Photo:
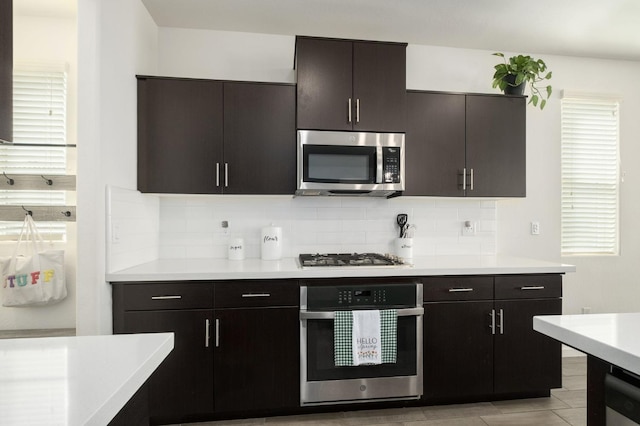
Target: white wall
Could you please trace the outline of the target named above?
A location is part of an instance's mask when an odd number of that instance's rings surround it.
[[[68,66],[67,85],[67,143],[74,144],[77,140],[77,54],[76,24],[75,19],[50,18],[27,16],[14,16],[14,64]],[[68,294],[67,298],[56,305],[44,307],[10,308],[0,307],[0,330],[36,329],[43,328],[74,328],[76,319],[75,315],[76,295],[76,224],[69,222],[67,226],[67,244],[56,243],[56,248],[65,250],[65,271]],[[0,246],[0,256],[11,256],[15,243],[2,242]],[[75,173],[75,153],[71,153],[69,173]]]
[[[135,18],[141,16],[140,4],[123,1],[101,2],[83,0],[80,4],[81,31],[80,39],[89,34],[81,63],[89,67],[87,94],[99,95],[85,100],[89,118],[81,127],[92,143],[91,151],[81,161],[89,181],[80,203],[93,215],[82,223],[80,253],[86,253],[88,262],[80,275],[90,283],[79,301],[78,328],[103,332],[110,328],[110,301],[108,289],[104,282],[104,236],[97,234],[104,225],[104,201],[91,192],[103,190],[105,182],[130,189],[135,188],[135,84],[132,76],[136,73],[226,79],[292,82],[293,37],[162,28],[158,32],[158,66],[141,71],[137,66],[146,62],[133,56],[135,41],[150,40],[154,31],[152,23],[136,24]],[[622,156],[626,163],[638,155],[635,140],[640,131],[636,122],[640,107],[633,94],[638,93],[638,83],[633,78],[640,70],[639,63],[543,56],[554,73],[554,97],[543,112],[529,107],[527,122],[527,164],[528,194],[526,199],[497,200],[497,227],[495,239],[498,252],[559,261],[559,94],[562,89],[610,92],[622,94]],[[633,278],[638,242],[633,230],[633,222],[638,206],[631,191],[638,178],[629,169],[621,197],[623,250],[620,257],[608,259],[564,259],[578,264],[578,273],[566,276],[565,311],[570,313],[587,303],[596,311],[636,309],[638,295]],[[410,45],[407,52],[408,88],[468,92],[494,92],[490,86],[493,66],[496,62],[492,52]],[[237,201],[227,197],[198,200],[188,197],[161,199],[160,205],[162,226],[188,227],[194,205],[203,202],[205,215],[214,215],[216,211],[228,212],[242,206],[267,207],[272,200],[262,202],[258,197]],[[408,208],[418,209],[424,203],[437,208],[437,200],[402,200]],[[173,239],[165,232],[161,237],[161,251],[166,255],[181,255],[165,244]],[[535,219],[541,223],[542,235],[533,237],[528,234],[529,222]],[[474,205],[478,200],[454,200],[462,210]],[[98,46],[97,57],[98,65],[92,66],[93,53],[87,48],[91,42]],[[252,218],[247,228],[253,236],[258,225]],[[135,33],[135,28],[145,29],[148,38]],[[212,242],[209,248],[214,255],[218,249]],[[339,209],[353,209],[353,205],[340,205]],[[329,205],[312,208],[333,208]]]
[[[111,288],[105,281],[106,261],[106,216],[105,209],[106,185],[136,189],[137,128],[136,123],[136,74],[152,74],[156,73],[157,41],[157,27],[139,0],[83,0],[78,2],[79,73],[78,186],[78,251],[77,334],[108,334],[112,331]]]

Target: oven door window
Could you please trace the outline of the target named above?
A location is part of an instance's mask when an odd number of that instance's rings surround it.
[[[304,145],[303,150],[303,178],[305,182],[365,184],[376,184],[376,147],[316,145]]]
[[[333,320],[307,320],[307,381],[337,380],[361,378],[404,376],[417,375],[416,340],[416,316],[409,317],[398,317],[397,352],[397,362],[393,364],[378,364],[380,365],[336,367],[334,361],[334,327]]]

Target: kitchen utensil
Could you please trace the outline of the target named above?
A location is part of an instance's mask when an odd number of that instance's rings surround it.
[[[403,213],[397,215],[397,223],[400,228],[400,233],[399,237],[402,238],[404,237],[404,234],[406,230],[405,227],[407,225],[408,219],[408,215]]]

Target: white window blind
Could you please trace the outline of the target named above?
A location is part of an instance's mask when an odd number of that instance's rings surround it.
[[[66,131],[67,78],[65,69],[21,68],[17,64],[14,68],[13,81],[13,141],[15,145],[0,145],[0,170],[9,176],[21,174],[64,175],[67,170]],[[66,205],[66,191],[1,190],[0,195],[0,204],[32,206],[45,205]],[[39,229],[50,238],[59,240],[64,238],[66,227],[65,223],[51,222],[38,222]],[[19,233],[23,223],[0,221],[0,239],[14,239]]]
[[[618,255],[619,245],[619,201],[619,101],[611,99],[568,97],[562,100],[561,125],[562,130],[561,141],[562,194],[561,209],[561,249],[563,255]]]

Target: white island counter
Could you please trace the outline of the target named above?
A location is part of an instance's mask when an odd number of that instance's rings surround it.
[[[64,337],[12,339],[0,339],[0,425],[70,425],[107,425],[174,348],[174,333],[147,334]]]
[[[620,313],[615,314],[563,315],[534,317],[533,324],[534,329],[580,351],[636,374],[640,375],[640,313]]]
[[[587,426],[603,426],[608,424],[611,409],[607,402],[605,379],[610,373],[619,377],[624,377],[627,371],[640,376],[640,313],[621,313],[615,314],[566,315],[536,316],[533,320],[533,329],[587,354]],[[615,411],[627,415],[627,410],[634,411],[634,404],[628,404],[620,399],[616,403]],[[637,392],[633,386],[624,384]],[[621,414],[613,415],[620,418]]]

